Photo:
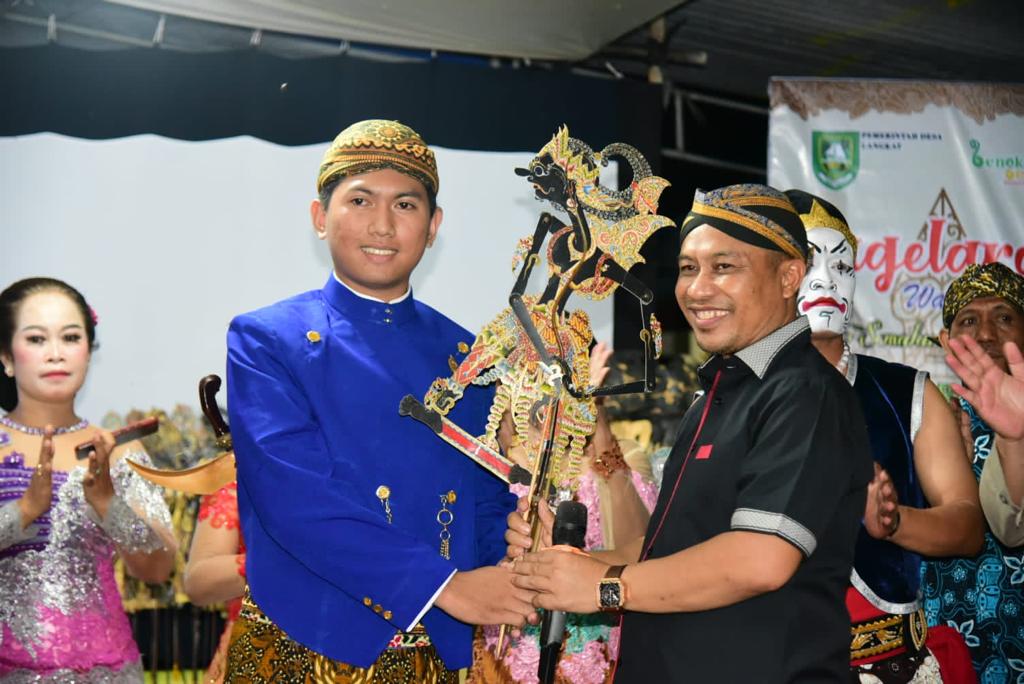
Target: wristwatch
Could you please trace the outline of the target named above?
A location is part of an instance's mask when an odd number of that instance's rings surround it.
[[[603,578],[597,585],[599,609],[603,612],[619,612],[623,610],[626,600],[626,585],[620,577],[626,565],[610,566]]]

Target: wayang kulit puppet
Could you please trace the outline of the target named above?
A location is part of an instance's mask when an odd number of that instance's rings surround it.
[[[571,496],[579,477],[585,443],[594,430],[596,418],[595,396],[653,390],[654,363],[661,350],[661,328],[654,316],[644,318],[640,335],[645,351],[645,377],[641,381],[598,388],[589,385],[589,356],[594,340],[588,317],[583,311],[567,311],[566,304],[572,294],[600,301],[621,286],[639,301],[642,309],[653,301],[652,291],[627,271],[642,260],[640,249],[649,236],[659,229],[673,224],[669,218],[657,215],[658,199],[669,182],[655,175],[637,149],[617,142],[597,153],[562,127],[526,168],[515,171],[533,185],[537,199],[545,200],[567,215],[568,223],[544,211],[532,236],[521,239],[513,259],[513,270],[519,269],[506,308],[481,330],[472,346],[459,348],[466,356],[460,364],[450,359],[451,375],[435,380],[420,403],[412,395],[404,398],[399,411],[429,425],[439,436],[505,481],[530,485],[531,514],[541,498],[551,501]],[[484,435],[471,436],[445,417],[469,385],[498,384]],[[501,455],[496,435],[505,413],[510,415],[517,441],[530,446],[530,472]],[[599,182],[599,171],[613,156],[623,159],[632,169],[633,181],[623,190],[608,189]],[[548,278],[540,296],[525,293],[531,273],[539,262],[546,242]],[[531,424],[540,437],[530,440]]]

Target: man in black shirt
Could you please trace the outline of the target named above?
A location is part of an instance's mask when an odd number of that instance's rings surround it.
[[[856,536],[873,470],[867,433],[856,395],[841,375],[811,347],[808,321],[796,314],[795,299],[806,268],[807,241],[799,216],[783,193],[761,185],[738,185],[698,194],[683,225],[676,296],[701,348],[713,354],[698,373],[705,393],[688,411],[666,467],[663,487],[645,537],[615,550],[585,555],[549,549],[516,560],[517,584],[538,591],[535,606],[579,613],[625,610],[617,682],[773,683],[848,682],[849,619],[844,603]],[[522,517],[513,513],[507,535],[512,557],[529,545]]]

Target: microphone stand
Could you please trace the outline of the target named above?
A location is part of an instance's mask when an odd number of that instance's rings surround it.
[[[557,666],[565,633],[566,615],[565,611],[546,611],[541,625],[538,676],[540,684],[554,684]],[[558,506],[552,530],[552,545],[568,545],[580,549],[584,548],[587,523],[587,507],[582,503],[570,501],[563,501]]]

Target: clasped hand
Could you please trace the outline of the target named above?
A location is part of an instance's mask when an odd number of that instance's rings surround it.
[[[474,570],[457,572],[438,598],[436,605],[453,617],[469,624],[490,625],[504,624],[519,627],[527,623],[535,624],[539,621],[532,602],[533,593],[513,585],[513,575],[509,563],[505,562],[497,566],[482,567]]]
[[[54,455],[53,437],[54,431],[52,425],[47,425],[44,430],[37,466],[35,467],[26,490],[19,500],[19,507],[22,518],[22,529],[26,528],[50,508],[52,497],[52,463]]]
[[[554,517],[549,507],[542,501],[538,507],[541,538],[538,552],[529,552],[533,545],[530,523],[526,521],[525,514],[528,508],[528,500],[524,497],[518,501],[517,510],[508,515],[508,527],[505,538],[508,545],[507,552],[514,574],[512,581],[515,586],[533,593],[532,604],[536,608],[577,613],[591,613],[598,610],[597,585],[607,570],[607,565],[570,546],[551,546],[551,534]]]
[[[106,518],[108,509],[115,492],[110,473],[110,457],[115,445],[115,439],[109,431],[98,430],[92,442],[94,448],[90,451],[86,473],[83,479],[83,489],[85,499],[102,519]]]
[[[875,472],[873,480],[868,484],[864,521],[864,526],[869,535],[877,539],[887,539],[897,532],[899,525],[898,496],[890,475],[876,462],[874,466]]]
[[[83,488],[85,499],[99,515],[101,519],[105,518],[111,500],[115,492],[109,469],[110,465],[110,456],[115,444],[114,436],[108,431],[98,430],[92,442],[94,447],[89,456],[86,474],[83,478]],[[39,458],[26,490],[19,500],[23,529],[28,526],[50,509],[52,502],[52,479],[54,452],[53,436],[54,432],[52,426],[46,426],[40,448]]]

